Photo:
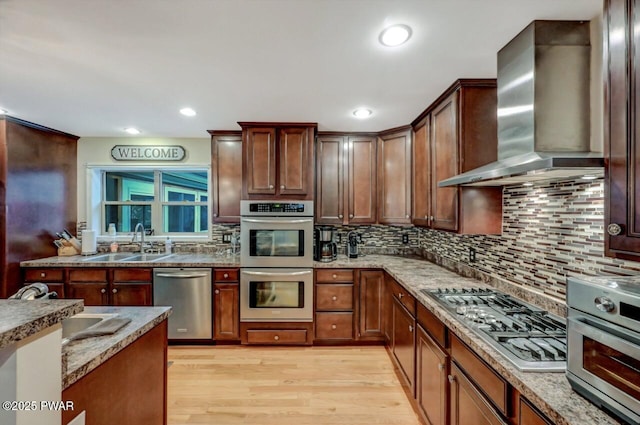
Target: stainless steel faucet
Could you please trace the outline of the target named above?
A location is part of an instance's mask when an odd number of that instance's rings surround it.
[[[137,237],[138,229],[140,229],[141,240],[140,245],[140,253],[144,253],[144,242],[145,230],[143,224],[140,222],[136,224],[133,235],[132,242],[136,242],[137,241]]]

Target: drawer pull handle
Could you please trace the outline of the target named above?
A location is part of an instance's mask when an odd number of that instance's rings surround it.
[[[337,329],[337,325],[336,324],[332,324],[331,329],[332,327],[332,331],[333,330]]]
[[[411,325],[409,325],[409,332],[413,333],[413,326]]]
[[[223,276],[225,279],[229,278],[229,274],[228,273],[224,273]]]
[[[332,299],[333,301],[337,301],[338,297],[337,299],[337,296],[333,296]]]
[[[336,279],[337,277],[336,273],[335,275],[334,273],[332,276],[333,279]]]
[[[453,384],[456,380],[455,376],[451,375],[448,375],[448,379],[449,383]]]
[[[44,277],[42,278],[46,277],[46,273],[44,272],[42,272],[41,275],[41,277]]]
[[[438,366],[439,371],[442,372],[444,371],[444,365],[441,363],[439,363]]]
[[[275,335],[274,338],[275,341],[277,341],[281,338],[277,335]]]
[[[218,289],[217,289],[214,291],[216,295],[220,294],[220,290]]]
[[[213,214],[214,217],[218,217],[218,214],[216,213]]]

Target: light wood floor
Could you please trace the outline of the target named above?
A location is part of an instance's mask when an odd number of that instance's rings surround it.
[[[320,425],[329,424],[352,425],[416,425],[420,424],[394,372],[392,363],[385,349],[378,346],[356,347],[244,347],[236,346],[194,347],[169,347],[169,361],[173,362],[168,370],[168,425],[196,424],[229,425],[241,424],[262,425]]]

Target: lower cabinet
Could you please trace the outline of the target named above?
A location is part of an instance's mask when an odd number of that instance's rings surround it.
[[[419,324],[416,339],[416,400],[420,411],[431,425],[448,425],[448,390],[449,356]]]
[[[529,403],[521,394],[518,398],[518,412],[519,412],[517,425],[552,425],[553,422],[544,417],[542,413],[538,412],[538,410]]]
[[[98,306],[109,305],[110,295],[110,289],[106,269],[71,269],[68,273],[69,276],[67,286],[67,298],[78,299],[83,299],[86,306]]]
[[[62,411],[62,424],[66,425],[82,411],[86,411],[87,424],[96,425],[129,424],[162,425],[166,424],[167,418],[166,404],[167,384],[167,321],[165,320],[91,372],[67,388],[62,393],[62,400],[74,402],[74,410]]]
[[[402,376],[412,395],[415,395],[415,333],[416,322],[413,316],[403,305],[397,298],[393,298],[393,322],[392,343],[391,350],[395,359]]]
[[[59,298],[65,298],[65,284],[64,269],[25,269],[23,276],[25,285],[38,282],[45,283],[48,287],[50,292],[56,292]]]
[[[453,361],[451,364],[451,371],[448,377],[450,392],[450,421],[451,425],[508,425],[491,406],[473,384]]]
[[[216,283],[214,285],[214,339],[217,341],[240,341],[239,324],[239,287],[238,283]]]
[[[269,345],[312,345],[313,339],[313,322],[240,322],[240,332],[242,344]]]
[[[384,272],[379,270],[364,270],[359,272],[358,287],[359,285],[359,315],[358,340],[363,341],[384,341],[383,324],[383,302],[385,283],[384,276]]]
[[[350,269],[325,269],[315,271],[315,341],[324,344],[346,344],[351,343],[355,340],[354,328],[355,296],[354,271]]]
[[[148,269],[127,268],[125,269],[117,269],[113,270],[112,284],[109,304],[119,306],[149,306],[153,305],[152,293],[153,293],[152,285],[153,277],[152,269]]]

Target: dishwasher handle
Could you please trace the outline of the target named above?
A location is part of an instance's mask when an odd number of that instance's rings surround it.
[[[193,278],[206,277],[209,275],[205,273],[158,273],[154,276],[158,277],[175,278]]]

